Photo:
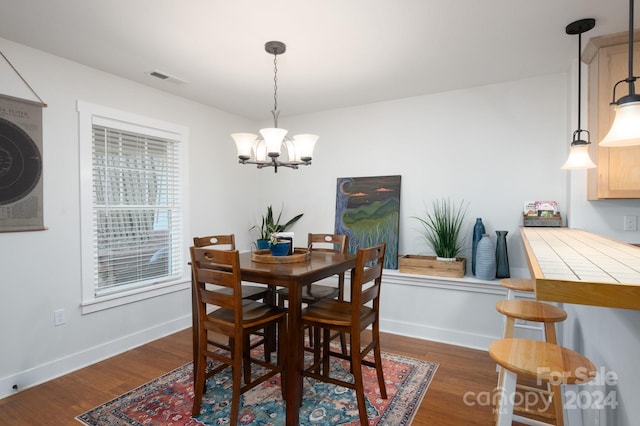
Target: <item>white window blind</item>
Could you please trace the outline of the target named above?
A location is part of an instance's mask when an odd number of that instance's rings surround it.
[[[93,254],[95,297],[179,279],[183,271],[182,238],[183,229],[181,203],[180,152],[179,141],[112,128],[94,123],[92,127],[93,230]]]

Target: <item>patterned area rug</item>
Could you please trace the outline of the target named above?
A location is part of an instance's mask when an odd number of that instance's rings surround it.
[[[229,367],[207,381],[207,391],[203,397],[201,414],[195,418],[190,417],[193,397],[193,366],[189,363],[131,391],[76,417],[80,422],[90,426],[125,425],[167,425],[184,426],[207,425],[228,425],[230,421],[231,378]],[[438,364],[383,352],[383,365],[388,399],[381,399],[374,369],[366,366],[363,370],[369,424],[397,426],[410,424],[437,369]],[[354,426],[359,424],[356,396],[353,390],[305,378],[303,403],[300,414],[300,425],[345,425]],[[285,406],[281,395],[279,375],[242,395],[239,425],[283,425],[285,421]],[[331,372],[337,376],[351,377],[346,361],[332,359]]]

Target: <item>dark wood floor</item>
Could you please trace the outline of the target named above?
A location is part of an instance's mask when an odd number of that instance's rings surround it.
[[[80,425],[73,417],[186,363],[191,360],[191,331],[187,329],[96,364],[0,400],[0,425]],[[439,367],[413,422],[414,426],[427,425],[488,425],[493,423],[492,407],[484,404],[478,404],[475,395],[491,391],[495,386],[497,378],[494,364],[486,352],[388,334],[383,334],[382,339],[382,350],[438,363]],[[464,397],[467,393],[466,403]]]

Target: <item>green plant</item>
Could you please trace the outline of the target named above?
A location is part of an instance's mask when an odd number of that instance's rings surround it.
[[[304,214],[299,214],[283,224],[280,223],[282,213],[282,209],[277,217],[274,216],[272,205],[268,205],[266,215],[262,215],[262,222],[260,226],[256,225],[249,230],[255,229],[259,229],[259,239],[263,239],[267,240],[271,238],[273,233],[283,232],[291,226],[301,218]]]
[[[446,258],[454,258],[462,251],[463,247],[462,241],[460,238],[460,234],[468,206],[463,200],[457,205],[453,203],[450,199],[441,199],[439,200],[434,200],[431,209],[426,211],[425,217],[412,217],[421,223],[425,231],[425,238],[429,246],[431,246],[437,257]]]

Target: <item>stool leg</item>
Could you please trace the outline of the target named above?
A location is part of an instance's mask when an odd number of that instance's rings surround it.
[[[514,334],[515,319],[510,317],[505,317],[505,324],[504,329],[503,338],[512,338]],[[496,364],[497,369],[498,373],[498,387],[500,387],[503,379],[503,373],[504,369],[498,364]]]
[[[563,409],[563,402],[561,386],[559,385],[552,385],[551,387],[553,404],[556,418],[556,426],[564,426]]]
[[[513,405],[516,386],[517,375],[514,372],[501,368],[502,381],[499,387],[500,397],[496,408],[497,414],[496,426],[511,426],[513,419],[513,411],[514,407]]]

